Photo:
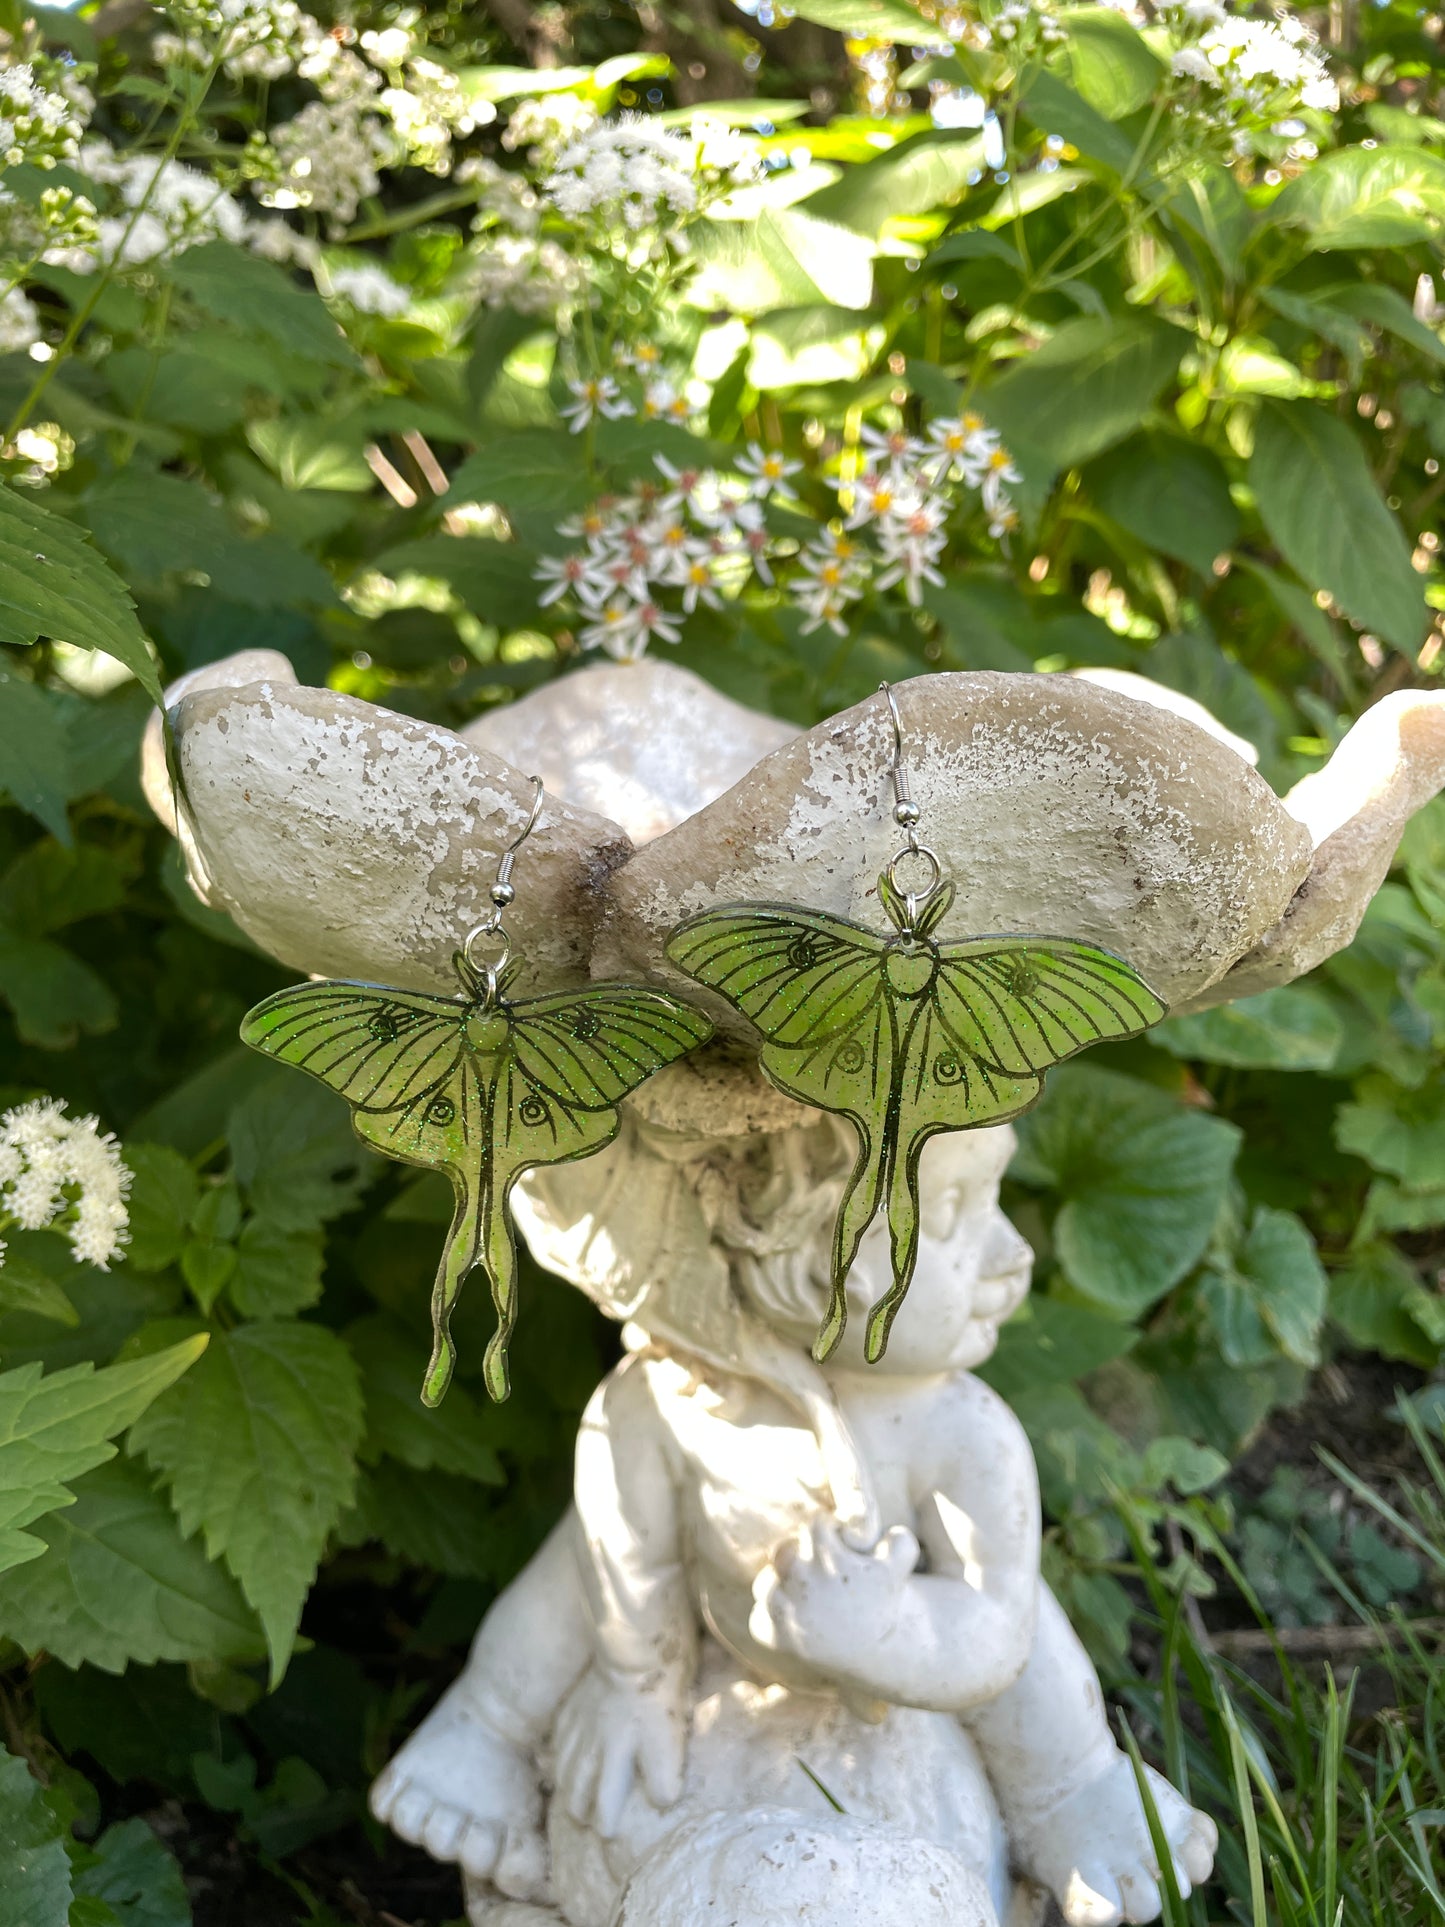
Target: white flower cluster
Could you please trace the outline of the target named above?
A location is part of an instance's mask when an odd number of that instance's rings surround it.
[[[11,288],[0,300],[0,354],[10,354],[25,350],[40,339],[40,323],[38,313],[26,295],[18,288]]]
[[[361,201],[379,191],[379,170],[392,154],[392,142],[383,122],[353,95],[337,101],[318,100],[307,103],[294,118],[272,130],[270,138],[276,159],[277,181],[256,183],[255,191],[264,206],[279,209],[306,208],[330,217],[331,232],[338,237],[355,217]]]
[[[60,1100],[42,1099],[10,1110],[0,1117],[0,1222],[29,1231],[51,1226],[66,1233],[77,1260],[105,1269],[125,1241],[128,1219],[126,1196],[132,1179],[113,1136],[100,1133],[96,1118],[71,1119]],[[5,1249],[0,1241],[0,1264]]]
[[[431,59],[420,57],[411,60],[405,72],[405,84],[385,88],[378,103],[388,116],[410,162],[436,175],[450,172],[453,137],[471,134],[476,124],[458,75]]]
[[[1338,87],[1307,24],[1282,8],[1271,22],[1232,15],[1218,0],[1183,0],[1165,13],[1177,32],[1190,38],[1172,54],[1172,72],[1222,96],[1222,104],[1263,121],[1277,120],[1300,108],[1331,112],[1339,107]]]
[[[868,590],[901,587],[910,605],[921,602],[924,582],[943,583],[939,568],[959,483],[980,495],[993,537],[1004,536],[1016,521],[1006,488],[1020,479],[997,435],[974,415],[933,422],[925,438],[866,428],[867,459],[860,473],[834,479],[841,513],[784,563],[765,519],[768,502],[797,502],[792,480],[803,464],[753,442],[735,463],[735,478],[704,469],[680,469],[661,454],[654,458],[666,485],[646,485],[625,496],[605,498],[558,528],[584,545],[566,556],[542,558],[537,568],[542,608],[570,596],[584,616],[579,642],[626,660],[638,658],[652,640],[678,642],[681,617],[740,593],[751,575],[772,587],[776,568],[786,575],[781,587],[804,616],[803,633],[825,626],[846,636],[848,611]],[[576,408],[611,417],[633,411],[609,376],[581,385]],[[667,604],[674,590],[680,607]]]
[[[699,201],[694,142],[688,137],[640,116],[626,116],[616,122],[600,122],[559,152],[542,190],[553,207],[568,220],[633,231],[671,223],[696,209]]]
[[[483,240],[471,268],[469,282],[480,304],[490,308],[509,307],[521,314],[552,314],[558,307],[579,299],[585,288],[584,267],[559,243],[518,234],[494,233]]]
[[[99,215],[93,237],[48,250],[47,259],[78,272],[90,272],[103,263],[137,264],[180,253],[187,248],[217,238],[240,244],[247,238],[247,220],[241,208],[212,178],[182,163],[144,154],[119,155],[103,139],[86,142],[75,162],[78,171],[97,186],[114,190],[116,211]]]
[[[510,112],[507,125],[501,136],[501,144],[510,153],[523,148],[528,163],[535,168],[550,167],[564,148],[581,137],[598,122],[599,114],[595,105],[572,93],[557,93],[522,99]]]
[[[83,88],[73,84],[66,90],[61,73],[40,72],[34,62],[11,62],[0,66],[0,161],[9,166],[27,162],[44,166],[73,156],[93,101]]]
[[[359,312],[394,318],[405,312],[410,303],[410,292],[391,278],[382,267],[372,262],[332,268],[329,274],[330,291]]]

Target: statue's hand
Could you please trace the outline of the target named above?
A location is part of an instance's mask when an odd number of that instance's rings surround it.
[[[806,1526],[780,1547],[754,1582],[749,1632],[764,1649],[802,1660],[830,1680],[871,1686],[869,1658],[896,1629],[908,1585],[915,1572],[920,1555],[918,1541],[907,1527],[895,1526],[871,1550],[859,1551],[847,1545],[831,1521]]]
[[[1142,1923],[1155,1920],[1161,1912],[1160,1871],[1131,1765],[1123,1754],[1115,1753],[1100,1773],[1028,1826],[1013,1822],[1011,1843],[1018,1865],[1053,1892],[1070,1927],[1118,1927],[1119,1922]],[[1178,1889],[1184,1898],[1210,1875],[1219,1835],[1212,1819],[1195,1809],[1161,1776],[1146,1768],[1149,1787],[1171,1852]]]
[[[545,1897],[549,1871],[538,1776],[533,1760],[517,1745],[493,1731],[455,1688],[442,1699],[371,1786],[370,1806],[377,1819],[439,1860],[459,1863],[470,1877],[491,1880],[501,1892],[519,1900]]]
[[[620,1827],[624,1805],[634,1784],[639,1782],[653,1805],[663,1811],[674,1805],[682,1793],[689,1719],[687,1684],[678,1672],[669,1670],[638,1679],[599,1670],[592,1672],[572,1695],[560,1713],[556,1729],[558,1794],[577,1823],[592,1826],[605,1839],[614,1838]]]

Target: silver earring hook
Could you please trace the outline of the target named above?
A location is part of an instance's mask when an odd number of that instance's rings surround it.
[[[500,855],[496,876],[489,892],[492,907],[484,920],[472,929],[462,947],[462,956],[485,980],[487,1002],[495,1000],[500,978],[511,956],[510,941],[502,923],[503,913],[515,900],[516,891],[511,879],[516,856],[539,821],[544,794],[542,778],[533,775],[534,792],[530,812],[521,830]],[[487,938],[496,940],[496,952],[489,960],[479,961],[475,954],[477,944]]]
[[[935,852],[919,841],[917,828],[922,812],[912,796],[905,762],[902,722],[895,691],[885,680],[879,687],[887,702],[894,735],[894,760],[889,772],[895,795],[893,819],[905,833],[905,846],[891,860],[885,873],[887,880],[904,904],[906,921],[910,929],[916,925],[923,909],[942,883],[942,866]],[[907,890],[898,879],[899,865],[914,858],[927,866],[928,878],[921,889]]]

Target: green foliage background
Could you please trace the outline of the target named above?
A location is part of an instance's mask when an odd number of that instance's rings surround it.
[[[686,429],[631,421],[588,439],[589,476],[559,416],[564,368],[549,319],[466,305],[456,280],[463,229],[425,176],[397,175],[351,233],[415,296],[406,319],[333,314],[303,278],[218,239],[105,285],[53,267],[31,292],[75,347],[53,365],[0,357],[0,406],[12,417],[0,527],[0,1107],[48,1091],[120,1133],[135,1176],[131,1248],[110,1275],[77,1265],[53,1233],[16,1234],[0,1276],[0,1703],[14,1761],[0,1757],[0,1846],[23,1857],[33,1922],[167,1927],[187,1917],[175,1860],[133,1812],[161,1798],[221,1814],[248,1864],[277,1870],[269,1904],[322,1920],[326,1842],[340,1841],[359,1882],[412,1877],[358,1830],[364,1788],[566,1500],[575,1422],[616,1341],[575,1294],[529,1277],[509,1406],[488,1408],[474,1378],[488,1314],[474,1299],[461,1310],[463,1375],[438,1414],[420,1411],[425,1299],[446,1199],[358,1148],[339,1102],[240,1049],[239,1017],[287,976],[193,895],[138,790],[138,737],[160,682],[245,647],[281,648],[310,680],[453,726],[575,665],[569,632],[539,614],[532,571],[563,510],[699,446]],[[812,195],[741,226],[705,221],[659,307],[621,322],[685,362],[705,326],[740,319],[740,346],[712,392],[703,460],[756,435],[800,455],[870,419],[980,407],[1019,462],[1022,528],[1010,547],[964,542],[918,612],[879,597],[841,640],[764,596],[690,619],[677,658],[734,696],[807,726],[893,679],[935,668],[1129,667],[1200,700],[1254,744],[1277,788],[1310,771],[1372,700],[1433,677],[1445,591],[1434,533],[1445,458],[1445,343],[1415,284],[1439,270],[1445,196],[1439,21],[1402,2],[1368,9],[1335,57],[1347,104],[1315,164],[1269,183],[1171,146],[1159,55],[1119,14],[1079,7],[1006,108],[1014,181],[980,169],[977,135],[835,96],[853,83],[837,29],[913,9],[816,0],[801,71],[786,37],[729,25],[719,55],[766,98],[741,113],[833,171]],[[1035,1293],[988,1369],[1035,1439],[1049,1516],[1048,1571],[1113,1680],[1129,1674],[1140,1596],[1124,1583],[1119,1497],[1158,1551],[1208,1524],[1275,1580],[1283,1619],[1329,1616],[1311,1572],[1288,1576],[1303,1499],[1232,1512],[1226,1470],[1326,1361],[1381,1360],[1431,1422],[1445,1335],[1445,804],[1420,815],[1356,942],[1307,982],[1191,1018],[1058,1073],[1022,1130],[1009,1203],[1038,1255]],[[175,75],[157,78],[131,25],[98,36],[80,15],[40,14],[39,34],[98,62],[111,138],[159,140],[191,112],[188,154],[223,169],[248,132],[248,98],[220,88],[193,112]],[[671,105],[686,89],[687,28],[669,15],[643,56],[625,9],[555,9],[578,90],[604,105]],[[432,45],[486,99],[533,86],[502,26],[437,8]],[[1316,1520],[1315,1539],[1381,1601],[1424,1582],[1398,1541],[1334,1537]],[[14,439],[27,420],[63,430],[74,455],[41,491]],[[442,518],[460,500],[494,504],[502,537],[456,539]],[[908,62],[898,87],[981,76],[968,56]],[[453,482],[434,494],[407,438],[420,433]],[[1184,1551],[1172,1567],[1176,1599],[1212,1583]],[[89,675],[84,649],[104,649],[133,675]],[[808,112],[809,80],[835,89],[834,112]],[[377,486],[379,448],[413,501]]]

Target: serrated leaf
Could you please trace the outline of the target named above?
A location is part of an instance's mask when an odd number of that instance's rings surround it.
[[[130,1223],[125,1262],[137,1271],[157,1271],[177,1262],[186,1242],[191,1218],[200,1199],[200,1184],[192,1164],[169,1146],[142,1142],[126,1144],[125,1161],[134,1176],[128,1202]]]
[[[50,1050],[72,1047],[81,1031],[97,1035],[115,1026],[118,1007],[108,984],[90,967],[53,942],[10,938],[0,929],[0,998],[11,1007],[21,1039]]]
[[[1332,1067],[1343,1040],[1345,1026],[1335,1006],[1323,992],[1311,985],[1290,985],[1200,1012],[1168,1019],[1149,1033],[1150,1041],[1177,1057],[1246,1068],[1325,1071]]]
[[[1445,158],[1418,146],[1347,146],[1324,155],[1282,189],[1270,209],[1270,224],[1298,228],[1308,250],[1403,246],[1438,234],[1445,225]]]
[[[588,502],[592,489],[584,465],[579,463],[576,440],[565,432],[539,429],[496,435],[464,461],[451,478],[448,502],[491,501],[512,512],[546,511],[558,518]]]
[[[358,1142],[344,1102],[320,1083],[296,1086],[296,1080],[283,1074],[270,1079],[234,1109],[228,1127],[235,1178],[245,1192],[252,1211],[278,1231],[313,1231],[351,1207],[377,1166]]]
[[[67,1927],[72,1889],[65,1828],[43,1789],[21,1758],[0,1749],[0,1874],[4,1881],[5,1927]]]
[[[132,1432],[131,1443],[168,1482],[183,1531],[202,1530],[211,1557],[224,1560],[263,1623],[270,1653],[273,1685],[281,1676],[292,1649],[302,1606],[327,1536],[355,1492],[355,1454],[364,1427],[359,1375],[346,1346],[335,1334],[318,1325],[279,1321],[252,1325],[216,1336],[199,1368],[153,1405]]]
[[[1087,317],[1066,323],[1044,345],[1018,363],[979,397],[979,407],[1033,481],[1042,485],[1057,471],[1098,455],[1138,427],[1177,370],[1187,342],[1180,330],[1141,316]]]
[[[196,1361],[206,1347],[204,1335],[143,1360],[102,1368],[82,1364],[44,1377],[38,1364],[26,1364],[0,1375],[0,1571],[40,1556],[44,1549],[41,1539],[22,1530],[49,1512],[73,1502],[69,1484],[116,1455],[112,1441]]]
[[[1341,1106],[1336,1114],[1335,1139],[1340,1149],[1364,1158],[1373,1168],[1399,1178],[1408,1186],[1420,1189],[1439,1184],[1445,1169],[1445,1082],[1416,1091],[1402,1089],[1382,1078],[1372,1078],[1363,1085],[1358,1100]]]
[[[362,1471],[355,1506],[342,1520],[339,1531],[343,1544],[360,1545],[374,1539],[410,1565],[460,1578],[498,1578],[509,1568],[506,1554],[499,1552],[487,1513],[479,1505],[476,1484],[459,1476],[433,1471],[423,1474],[390,1459]]]
[[[162,700],[160,680],[128,590],[78,528],[18,490],[0,483],[0,641],[25,645],[43,637],[106,652],[128,667],[157,704]]]
[[[1088,468],[1086,484],[1102,512],[1146,545],[1187,562],[1201,574],[1209,577],[1214,559],[1232,548],[1240,531],[1240,515],[1233,502],[1224,466],[1209,449],[1173,436],[1153,434],[1134,437]]]
[[[1111,1071],[1067,1067],[1052,1076],[1041,1105],[1018,1122],[1020,1148],[1012,1173],[1028,1184],[1051,1189],[1061,1201],[1052,1229],[1060,1262],[1071,1284],[1098,1303],[1130,1315],[1145,1310],[1188,1272],[1203,1253],[1222,1202],[1242,1135],[1235,1126],[1182,1106],[1157,1089]]]
[[[254,1658],[264,1651],[263,1638],[231,1576],[208,1558],[199,1540],[183,1538],[173,1512],[142,1467],[121,1458],[96,1469],[77,1484],[74,1505],[50,1514],[35,1527],[47,1548],[41,1556],[0,1575],[0,1633],[33,1654],[44,1650],[71,1667],[89,1663],[109,1672],[121,1672],[128,1663],[200,1658]]]
[[[1263,1207],[1256,1211],[1248,1233],[1232,1261],[1211,1266],[1200,1282],[1200,1298],[1209,1315],[1224,1359],[1229,1365],[1246,1368],[1265,1364],[1279,1352],[1303,1366],[1318,1364],[1318,1336],[1325,1314],[1329,1285],[1306,1226],[1291,1213]]]
[[[46,690],[0,671],[0,790],[65,844],[72,839],[65,803],[72,792],[68,742],[59,710]]]
[[[376,1315],[348,1327],[346,1339],[362,1371],[367,1420],[363,1457],[371,1461],[386,1455],[419,1471],[438,1470],[488,1484],[500,1484],[503,1473],[491,1439],[488,1418],[464,1387],[454,1386],[444,1405],[434,1411],[422,1407],[415,1392],[427,1356],[407,1330],[385,1315]]]
[[[1248,478],[1269,535],[1308,588],[1327,590],[1345,613],[1403,651],[1413,652],[1423,639],[1428,621],[1421,578],[1412,567],[1410,546],[1374,482],[1358,439],[1345,423],[1313,403],[1297,400],[1266,402],[1260,413]]]
[[[178,570],[204,572],[216,593],[252,607],[271,608],[294,602],[327,603],[335,598],[331,579],[321,565],[273,532],[245,537],[233,526],[224,507],[199,484],[166,474],[138,474],[127,469],[92,488],[80,506],[98,544],[134,577],[155,582]]]
[[[289,352],[330,367],[356,369],[356,356],[318,294],[301,286],[285,270],[244,249],[219,240],[187,249],[170,263],[171,278],[184,292],[216,318],[275,343]]]
[[[230,1301],[248,1319],[289,1317],[313,1305],[321,1295],[325,1245],[319,1232],[287,1230],[264,1218],[249,1220],[242,1229],[235,1248],[235,1259],[226,1284]]]
[[[1040,134],[1058,136],[1091,159],[1102,163],[1111,174],[1123,176],[1134,162],[1135,143],[1107,117],[1047,68],[1039,67],[1018,102],[1025,117]]]
[[[122,1927],[190,1927],[192,1914],[184,1877],[175,1858],[144,1820],[137,1817],[108,1827],[91,1849],[82,1850],[74,1877],[75,1895],[105,1904]]]

